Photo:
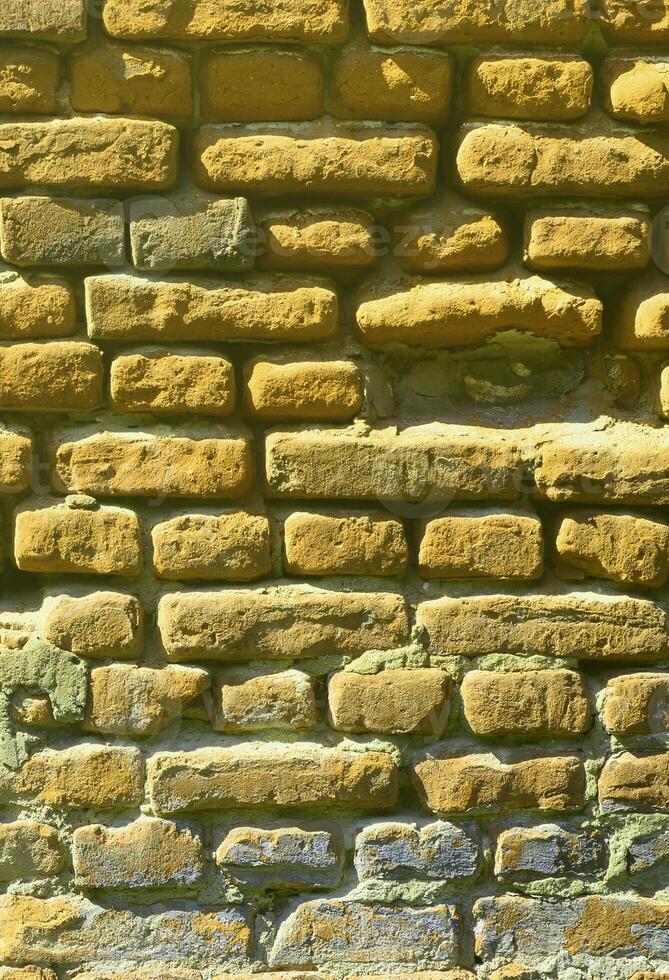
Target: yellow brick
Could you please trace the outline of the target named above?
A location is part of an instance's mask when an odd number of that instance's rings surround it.
[[[57,109],[57,93],[60,77],[59,59],[55,53],[28,48],[23,48],[17,45],[7,46],[2,45],[0,49],[0,111],[5,112],[38,113],[55,113]]]
[[[476,670],[468,672],[462,681],[461,690],[465,718],[474,734],[485,737],[512,736],[526,740],[547,737],[574,737],[588,731],[592,723],[591,710],[583,677],[574,671],[556,670],[522,671],[508,673]]]
[[[534,54],[525,56],[481,55],[467,64],[465,87],[468,109],[472,114],[503,118],[538,120],[569,120],[581,117],[588,111],[593,87],[593,71],[589,63],[578,56],[549,56]]]
[[[669,756],[666,752],[659,754],[625,752],[609,759],[601,772],[599,779],[599,796],[600,804],[605,810],[624,809],[635,810],[645,807],[655,808],[665,810],[669,809]]]
[[[269,195],[380,197],[424,196],[433,192],[436,178],[437,142],[431,130],[419,125],[386,126],[382,124],[337,122],[326,118],[315,123],[233,126],[211,126],[202,128],[195,140],[196,155],[195,178],[201,186],[210,190]]]
[[[598,9],[601,27],[606,39],[615,44],[664,44],[669,38],[669,8],[665,0],[653,0],[642,4],[629,2],[629,0],[602,0]]]
[[[209,675],[203,669],[175,666],[169,666],[159,669],[123,664],[113,664],[93,669],[90,676],[90,696],[84,727],[87,731],[140,738],[153,735],[173,722],[181,719],[185,708],[209,688]]]
[[[604,101],[605,108],[613,117],[646,124],[653,123],[666,123],[669,119],[669,64],[667,60],[612,56],[603,65]]]
[[[219,678],[216,688],[214,705],[215,713],[214,730],[225,732],[249,732],[273,729],[302,730],[312,728],[318,720],[313,680],[306,673],[292,669],[273,674],[256,675],[243,669],[225,671]]]
[[[94,344],[71,342],[31,343],[0,345],[0,407],[16,410],[39,411],[76,411],[96,408],[102,401],[102,385],[103,375],[102,352]]]
[[[454,687],[449,675],[439,669],[386,669],[376,674],[366,675],[343,671],[333,674],[328,684],[328,701],[331,725],[337,730],[358,733],[401,734],[409,733],[438,736],[445,730],[449,715],[449,702]]]
[[[537,270],[574,269],[593,271],[612,271],[644,268],[650,260],[650,240],[651,228],[650,213],[644,209],[605,209],[595,212],[586,208],[553,208],[530,209],[526,214],[525,231],[525,264]]]
[[[111,592],[99,592],[81,596],[62,595],[48,599],[43,610],[40,631],[42,638],[56,646],[80,656],[102,659],[110,658],[119,659],[135,658],[141,653],[143,638],[143,623],[142,608],[135,597]]]
[[[27,489],[30,483],[32,468],[33,445],[31,435],[23,431],[13,431],[0,426],[0,493],[17,493]]]
[[[86,36],[86,16],[87,12],[85,0],[3,0],[0,16],[0,34],[60,42],[79,42]]]
[[[66,336],[74,333],[76,326],[76,305],[74,293],[70,285],[63,280],[44,276],[23,275],[14,271],[0,272],[0,339],[11,340]]]
[[[180,811],[271,806],[278,807],[312,806],[321,807],[344,806],[375,809],[392,807],[398,798],[398,769],[391,756],[383,752],[357,752],[309,746],[283,748],[242,745],[234,748],[205,748],[189,752],[159,753],[148,761],[148,779],[151,802],[157,812],[166,814]]]
[[[12,822],[0,824],[0,881],[9,881],[20,878],[33,878],[58,874],[63,869],[65,862],[65,855],[59,834],[55,828],[43,823],[22,819]]]
[[[620,350],[635,352],[664,352],[669,350],[669,282],[663,274],[653,269],[635,280],[619,297],[613,320],[614,326],[614,342]]]
[[[543,573],[543,543],[542,524],[538,517],[529,513],[506,511],[472,510],[451,510],[446,516],[436,518],[425,523],[419,549],[419,569],[422,576],[428,579],[476,578],[527,579],[540,578]]]
[[[164,435],[159,432],[96,432],[87,436],[85,432],[64,432],[56,436],[52,449],[53,482],[55,490],[101,496],[180,497],[189,498],[234,498],[243,496],[250,490],[253,478],[253,463],[249,438],[241,431],[232,431],[207,427],[208,436],[182,428],[182,434]]]
[[[236,387],[234,369],[230,361],[220,356],[154,352],[121,355],[113,361],[110,374],[110,391],[112,408],[116,411],[214,415],[227,416],[235,409]]]
[[[279,120],[309,120],[319,117],[323,110],[323,67],[320,59],[310,53],[285,49],[265,49],[260,48],[241,51],[204,53],[200,65],[201,112],[203,120],[214,122],[245,122]]]
[[[375,264],[377,259],[374,218],[366,212],[357,209],[317,207],[288,209],[259,218],[259,264],[274,269],[330,270],[365,267]]]
[[[307,342],[330,339],[337,331],[339,316],[337,295],[330,280],[313,277],[269,275],[248,279],[197,283],[189,281],[160,282],[128,276],[89,277],[86,281],[88,332],[91,338],[108,340],[125,339],[136,341],[208,341],[215,340]]]
[[[249,415],[266,420],[335,420],[347,421],[357,414],[362,406],[364,394],[360,368],[351,360],[298,360],[289,355],[271,360],[260,356],[247,363],[245,370],[245,406]]]
[[[134,512],[114,507],[99,506],[92,498],[70,497],[63,503],[46,502],[35,509],[34,503],[25,504],[15,513],[14,554],[17,567],[23,571],[54,573],[72,573],[131,576],[138,575],[142,567],[142,550],[139,520]]]
[[[330,72],[327,108],[331,115],[344,119],[375,119],[392,122],[409,121],[443,124],[448,118],[453,80],[453,64],[449,55],[439,52],[414,51],[410,49],[387,51],[370,48],[363,44],[355,44],[341,50],[335,58]]]
[[[402,522],[381,511],[367,514],[353,513],[348,514],[295,512],[284,521],[286,572],[297,575],[397,575],[404,570],[408,562],[408,547]]]
[[[179,516],[154,526],[152,532],[154,569],[159,578],[180,581],[195,579],[231,581],[248,581],[268,574],[271,570],[271,533],[268,519],[263,515],[238,510],[219,514],[196,514]]]
[[[45,187],[86,189],[111,188],[122,190],[166,190],[176,182],[177,168],[178,133],[171,125],[157,121],[83,118],[37,122],[5,123],[0,126],[0,188],[19,188],[36,183]]]
[[[71,65],[71,100],[73,108],[79,112],[123,113],[164,118],[187,118],[193,111],[192,97],[191,58],[180,52],[134,46],[127,46],[102,42],[76,48]]]
[[[224,0],[213,5],[206,0],[192,0],[186,8],[177,0],[107,0],[103,12],[104,26],[114,36],[137,38],[168,38],[173,40],[246,41],[274,41],[285,40],[315,43],[336,43],[345,39],[348,28],[348,0],[276,0],[269,6],[261,8],[252,0]]]
[[[663,733],[669,730],[669,673],[656,673],[640,672],[615,677],[608,681],[606,688],[602,716],[603,725],[607,731],[615,734],[624,735]]]
[[[414,779],[428,809],[436,813],[447,815],[473,811],[564,810],[584,806],[585,772],[582,762],[576,756],[558,755],[523,759],[511,762],[501,762],[495,754],[478,754],[432,758],[417,762],[414,768]]]

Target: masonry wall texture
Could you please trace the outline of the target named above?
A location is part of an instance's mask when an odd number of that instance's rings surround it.
[[[669,0],[0,0],[0,980],[520,980],[669,980]]]

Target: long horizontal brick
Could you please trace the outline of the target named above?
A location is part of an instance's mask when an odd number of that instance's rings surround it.
[[[110,399],[113,408],[119,412],[194,414],[226,416],[233,412],[236,398],[236,387],[234,367],[226,358],[210,355],[185,354],[149,351],[145,353],[139,352],[118,357],[113,361],[110,371]]]
[[[508,654],[524,656],[539,655],[598,660],[614,659],[648,661],[664,659],[669,655],[669,617],[661,606],[649,600],[616,595],[606,596],[589,593],[574,593],[566,595],[493,595],[443,598],[419,604],[417,615],[419,624],[426,629],[431,651],[438,654],[469,656]]]
[[[650,246],[651,218],[649,210],[639,207],[608,207],[595,210],[587,206],[576,207],[554,206],[530,209],[526,212],[524,262],[531,268],[542,270],[576,269],[590,272],[603,271],[636,270],[644,268],[650,260]]]
[[[498,280],[482,277],[471,278],[467,281],[400,277],[363,286],[358,294],[356,320],[365,343],[404,343],[425,348],[475,346],[498,332],[513,329],[556,340],[565,347],[582,347],[590,345],[602,329],[603,305],[590,287],[555,283],[537,276],[514,279],[506,275]]]
[[[498,197],[515,197],[542,196],[553,193],[611,197],[630,196],[646,198],[666,197],[669,192],[669,136],[662,132],[650,131],[641,134],[614,129],[602,132],[555,126],[531,125],[471,124],[463,127],[459,139],[456,168],[462,186],[467,193]]]
[[[347,123],[326,119],[315,123],[212,126],[202,128],[195,139],[195,178],[200,185],[211,190],[273,195],[372,197],[424,196],[431,194],[435,187],[438,145],[432,130],[420,125],[386,125],[375,123]]]
[[[335,964],[341,968],[381,962],[387,965],[415,965],[426,962],[437,969],[454,965],[460,960],[460,916],[455,906],[441,905],[418,908],[401,905],[366,904],[335,899],[319,899],[301,904],[280,926],[268,960],[271,965],[280,968],[313,968],[323,964]]]
[[[231,590],[203,593],[176,593],[162,597],[158,610],[158,624],[164,649],[170,660],[181,661],[204,659],[220,660],[310,657],[336,653],[357,656],[371,649],[391,649],[407,642],[409,629],[406,606],[402,596],[393,593],[339,592],[321,590],[305,586],[281,586],[265,590]]]
[[[363,433],[357,428],[273,432],[266,437],[266,487],[269,496],[280,498],[352,498],[391,502],[401,501],[406,505],[460,499],[492,499],[511,500],[518,497],[522,486],[522,467],[520,446],[514,434],[507,431],[435,423],[399,430],[395,427],[375,428]]]
[[[408,0],[364,0],[368,30],[372,39],[380,43],[413,44],[492,44],[505,43],[522,45],[549,42],[555,45],[576,43],[583,37],[587,24],[588,0],[542,0],[540,4],[524,3],[470,3],[465,0],[440,0],[436,2]]]
[[[524,809],[558,811],[582,807],[584,802],[585,784],[585,772],[582,762],[577,756],[557,755],[523,759],[509,762],[501,761],[494,753],[478,753],[469,755],[435,756],[420,760],[414,766],[412,777],[427,808],[432,812],[446,815],[471,812],[504,812]]]
[[[532,120],[569,120],[583,116],[589,108],[593,85],[593,69],[585,59],[572,55],[541,55],[533,53],[526,56],[488,54],[480,56],[467,63],[465,87],[465,95],[468,111],[475,116]]]
[[[176,182],[177,170],[178,131],[164,122],[122,119],[81,118],[38,122],[5,123],[0,126],[0,189],[19,188],[35,184],[47,187],[88,189],[109,188],[120,190],[144,189],[166,190]]]
[[[476,924],[476,951],[478,956],[486,959],[496,956],[501,948],[512,949],[519,959],[528,957],[531,962],[554,956],[562,949],[573,956],[588,955],[604,968],[607,962],[599,957],[613,956],[612,969],[633,970],[625,961],[634,957],[648,957],[652,961],[664,961],[669,940],[669,904],[624,896],[590,896],[568,900],[535,899],[512,895],[480,898],[473,908]]]
[[[90,277],[86,281],[86,301],[89,337],[102,340],[203,341],[217,340],[311,342],[333,338],[338,326],[338,302],[334,286],[329,280],[302,276],[267,275],[247,280],[214,281],[198,283],[189,280],[164,282],[123,275]]]
[[[205,498],[235,498],[245,495],[250,489],[253,478],[253,462],[249,438],[240,430],[219,429],[211,425],[207,435],[186,429],[171,435],[139,431],[107,432],[64,431],[56,435],[51,447],[53,487],[60,492],[91,494],[95,496],[129,496]]]
[[[103,371],[102,352],[93,344],[73,341],[63,342],[56,341],[48,343],[26,343],[0,344],[0,408],[33,411],[77,411],[93,409],[99,406],[103,397]]]
[[[0,272],[0,339],[7,340],[30,339],[66,336],[75,333],[77,310],[73,288],[64,280],[53,277],[20,274],[15,271]]]
[[[586,503],[607,503],[641,505],[663,505],[669,503],[669,429],[631,423],[617,423],[604,426],[578,425],[559,427],[539,448],[535,478],[539,492],[553,502]]]
[[[271,4],[261,7],[253,0],[221,0],[214,4],[206,0],[191,0],[185,4],[182,0],[106,0],[103,13],[104,26],[112,36],[128,38],[161,38],[173,40],[246,41],[268,41],[285,40],[315,43],[335,43],[344,40],[348,32],[348,0],[274,0]]]
[[[87,9],[85,0],[3,0],[0,10],[0,35],[24,37],[34,40],[49,40],[57,42],[78,42],[86,37],[86,19]]]
[[[407,733],[441,735],[447,725],[449,714],[449,702],[453,687],[450,676],[446,672],[433,668],[419,669],[389,669],[370,676],[341,670],[331,676],[328,685],[328,704],[331,726],[339,731],[365,733],[400,734]]]
[[[30,483],[32,467],[33,444],[31,435],[24,431],[16,431],[0,426],[0,493],[18,493],[26,489]]]
[[[188,752],[160,753],[149,759],[147,772],[150,799],[157,812],[166,814],[190,810],[217,810],[224,808],[275,806],[283,807],[308,806],[371,808],[388,808],[396,803],[398,791],[398,769],[391,756],[383,752],[352,752],[333,748],[260,746],[252,747],[242,745],[231,748],[205,748]]]
[[[11,964],[21,964],[31,961],[56,963],[64,967],[80,965],[82,961],[113,965],[124,962],[132,965],[139,973],[128,972],[125,976],[142,976],[141,965],[150,966],[162,959],[166,962],[186,961],[193,967],[227,969],[247,966],[251,951],[251,928],[243,908],[221,907],[217,911],[175,910],[146,915],[123,909],[102,908],[83,898],[65,896],[46,899],[9,895],[0,898],[0,952],[4,961]],[[101,976],[110,976],[109,969],[102,966]],[[156,975],[166,979],[170,974],[163,972]]]

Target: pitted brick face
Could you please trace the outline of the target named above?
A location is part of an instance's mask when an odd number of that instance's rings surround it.
[[[0,0],[0,980],[669,980],[669,166],[669,0]]]

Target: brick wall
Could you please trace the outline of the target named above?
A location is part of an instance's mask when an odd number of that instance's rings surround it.
[[[637,980],[669,976],[669,365],[669,0],[238,0],[0,0],[0,853],[0,980],[220,980],[252,974],[288,980],[405,976],[434,980]]]

